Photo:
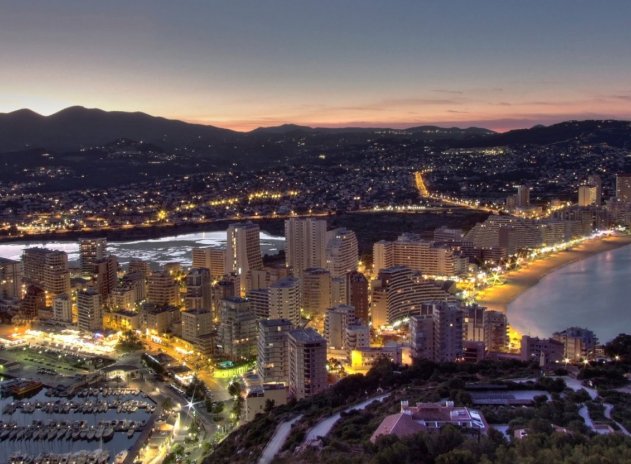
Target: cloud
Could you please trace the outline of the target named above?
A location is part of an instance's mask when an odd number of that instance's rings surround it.
[[[433,89],[432,92],[436,93],[440,93],[456,95],[462,95],[465,93],[464,92],[460,90],[442,89]]]

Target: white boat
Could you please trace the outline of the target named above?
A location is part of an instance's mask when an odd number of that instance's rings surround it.
[[[114,464],[121,464],[124,462],[128,455],[128,451],[126,450],[124,450],[120,452],[115,456]]]

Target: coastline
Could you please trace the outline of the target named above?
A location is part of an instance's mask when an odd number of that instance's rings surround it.
[[[526,291],[540,282],[545,276],[566,266],[592,256],[631,244],[631,236],[615,234],[605,237],[588,240],[568,250],[554,253],[532,261],[518,270],[507,273],[503,284],[485,289],[479,292],[475,302],[489,309],[507,313],[509,304]]]

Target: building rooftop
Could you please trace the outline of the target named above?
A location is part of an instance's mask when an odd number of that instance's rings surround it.
[[[297,329],[289,331],[289,336],[297,341],[304,343],[326,343],[326,340],[312,328],[307,328],[305,329]]]

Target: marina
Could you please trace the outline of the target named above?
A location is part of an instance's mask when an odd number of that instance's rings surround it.
[[[60,388],[44,388],[29,398],[3,397],[0,401],[0,462],[17,463],[77,463],[75,464],[126,462],[122,456],[135,446],[142,432],[148,427],[156,407],[153,401],[137,389],[110,387],[94,387],[81,389],[72,393]],[[5,394],[11,390],[11,380],[2,385]]]

